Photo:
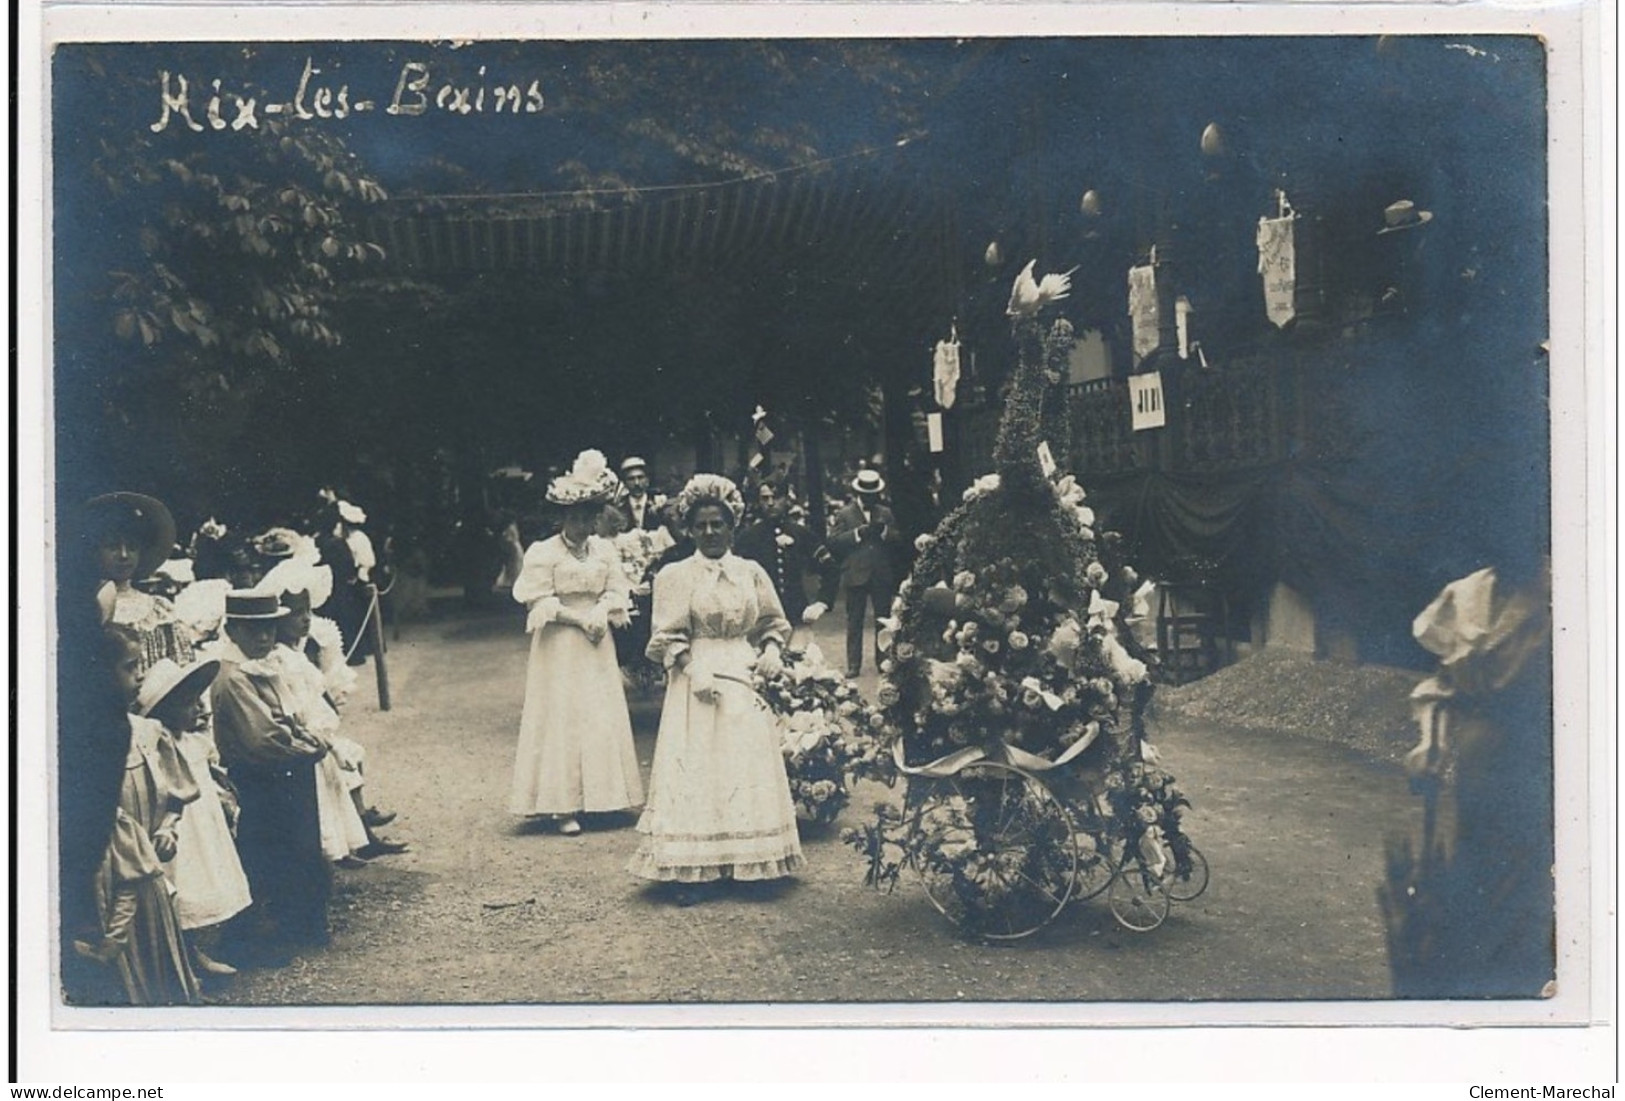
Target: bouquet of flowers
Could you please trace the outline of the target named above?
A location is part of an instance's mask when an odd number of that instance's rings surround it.
[[[874,711],[853,683],[831,666],[814,643],[803,650],[785,650],[783,672],[771,677],[755,676],[754,685],[759,695],[778,718],[783,752],[798,816],[824,825],[833,821],[849,801],[849,775],[856,769],[872,767],[883,751],[873,733],[875,725]]]

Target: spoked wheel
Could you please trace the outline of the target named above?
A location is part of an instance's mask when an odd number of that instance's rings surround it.
[[[1171,859],[1171,864],[1166,877],[1169,896],[1175,902],[1189,902],[1200,896],[1207,889],[1210,875],[1209,866],[1205,857],[1195,845],[1187,845],[1188,869],[1182,871],[1178,866],[1178,862]]]
[[[1131,854],[1119,867],[1111,882],[1108,894],[1108,903],[1116,920],[1127,929],[1137,932],[1149,932],[1161,925],[1168,915],[1171,904],[1167,881],[1167,868],[1160,876],[1141,859]]]
[[[933,905],[950,921],[972,934],[994,940],[1018,939],[1037,931],[1054,918],[1070,899],[1078,872],[1078,854],[1071,815],[1041,781],[1017,769],[992,761],[972,765],[950,778],[935,780],[912,817],[913,864]]]

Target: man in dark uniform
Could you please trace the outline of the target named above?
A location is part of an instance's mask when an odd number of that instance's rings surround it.
[[[819,543],[808,528],[788,517],[789,499],[785,487],[764,482],[758,492],[760,518],[743,529],[735,542],[736,553],[759,563],[773,580],[785,612],[792,625],[798,625],[808,604],[806,585],[808,576],[817,572],[813,557]]]
[[[877,470],[861,469],[850,485],[855,495],[835,514],[826,548],[830,557],[840,563],[839,587],[845,598],[847,623],[846,642],[848,676],[856,677],[861,673],[866,605],[872,605],[876,619],[889,615],[896,586],[894,556],[903,539],[892,511],[880,501],[886,483]]]

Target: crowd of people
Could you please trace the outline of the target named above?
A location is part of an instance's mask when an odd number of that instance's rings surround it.
[[[407,847],[378,833],[395,817],[368,802],[365,749],[344,731],[341,714],[369,648],[378,611],[373,573],[379,565],[360,508],[326,490],[300,526],[279,526],[243,538],[210,519],[182,547],[165,504],[142,494],[114,493],[92,499],[68,522],[59,571],[59,816],[63,993],[74,1004],[170,1005],[199,1003],[212,983],[226,982],[243,966],[283,966],[302,948],[326,943],[333,866],[355,869]]]
[[[368,799],[367,751],[346,729],[342,713],[378,631],[377,556],[361,508],[325,490],[308,516],[244,536],[209,519],[183,544],[163,502],[132,492],[89,500],[64,528],[58,578],[58,664],[61,977],[66,1000],[77,1005],[194,1005],[244,967],[283,967],[301,950],[326,944],[334,874],[407,849],[380,832],[394,819]],[[637,825],[627,871],[688,906],[731,884],[783,880],[805,865],[777,727],[755,697],[752,679],[781,671],[794,624],[816,622],[839,597],[846,607],[846,673],[856,678],[865,668],[868,619],[886,616],[909,562],[878,471],[858,469],[823,532],[815,533],[786,481],[765,478],[747,488],[717,474],[697,474],[671,497],[652,491],[647,462],[633,455],[613,469],[601,452],[587,451],[546,487],[557,531],[523,547],[515,530],[503,585],[524,608],[531,642],[508,809],[569,837],[597,825]],[[1550,591],[1548,561],[1533,552],[1452,584],[1416,621],[1417,640],[1441,658],[1440,672],[1416,690],[1424,738],[1406,763],[1424,791],[1449,790],[1449,810],[1415,859],[1394,856],[1383,898],[1399,994],[1469,986],[1484,993],[1538,987],[1550,973],[1550,727]],[[634,748],[627,689],[637,667],[653,671],[664,695],[647,787]]]

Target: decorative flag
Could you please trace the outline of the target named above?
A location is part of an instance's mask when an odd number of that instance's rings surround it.
[[[1155,351],[1160,343],[1160,317],[1154,263],[1129,268],[1128,277],[1128,307],[1132,324],[1132,341],[1133,359],[1137,363]]]
[[[939,412],[932,412],[927,415],[927,424],[929,447],[929,451],[934,454],[944,452],[944,445],[943,414]]]
[[[954,405],[956,388],[960,375],[960,345],[956,340],[940,341],[935,345],[933,375],[934,390],[936,401],[942,408],[949,409]]]
[[[766,423],[767,413],[761,405],[757,405],[752,415],[752,419],[755,426],[755,437],[760,447],[765,448],[775,436]]]
[[[1258,271],[1261,276],[1268,319],[1279,328],[1291,321],[1295,315],[1295,257],[1294,224],[1298,215],[1289,214],[1276,218],[1260,218],[1257,239],[1259,256]]]
[[[1166,423],[1162,384],[1159,371],[1129,376],[1133,431],[1164,427]]]

